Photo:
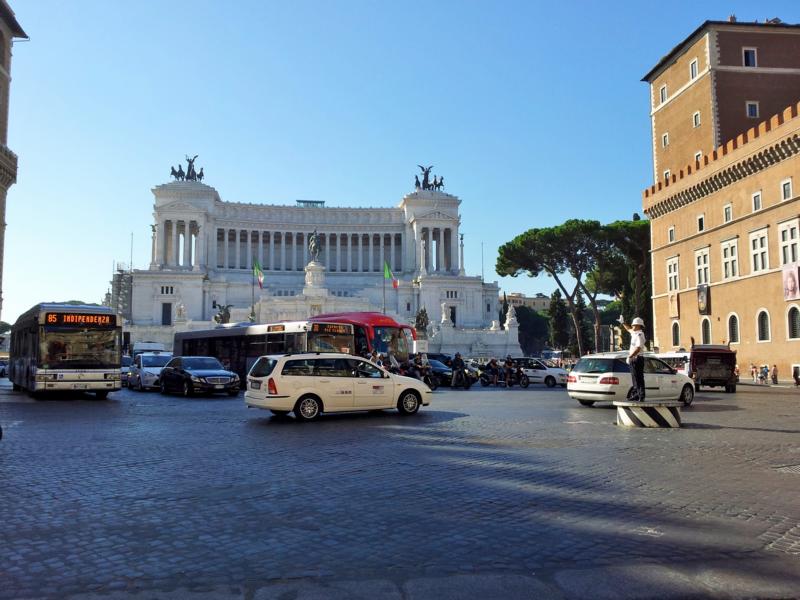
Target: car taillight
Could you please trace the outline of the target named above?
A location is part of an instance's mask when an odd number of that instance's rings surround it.
[[[618,385],[619,381],[618,377],[604,377],[599,380],[598,384],[614,385]]]
[[[577,382],[577,377],[573,375],[568,375],[567,380],[567,382],[573,383]]]
[[[275,379],[269,378],[268,383],[268,393],[271,395],[277,395],[277,389],[274,380]]]

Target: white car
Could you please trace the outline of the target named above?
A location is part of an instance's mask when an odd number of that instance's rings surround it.
[[[389,373],[369,361],[346,354],[332,353],[303,353],[305,354],[261,356],[253,365],[248,375],[244,403],[249,407],[267,409],[279,417],[293,412],[299,421],[309,421],[318,417],[321,413],[387,409],[396,408],[401,414],[408,415],[416,413],[420,406],[429,406],[433,392],[424,383],[416,379]]]
[[[558,384],[566,388],[568,374],[566,370],[552,365],[545,360],[534,358],[524,357],[522,358],[513,358],[514,362],[521,367],[523,371],[528,377],[530,383],[543,383],[548,387],[553,387]]]
[[[633,391],[630,368],[626,361],[627,353],[608,353],[583,356],[569,373],[567,387],[569,396],[585,406],[591,406],[596,402],[612,402],[616,400],[626,400]],[[644,376],[647,400],[681,400],[686,407],[692,403],[694,396],[694,383],[689,377],[678,372],[664,362],[649,354],[645,354]]]
[[[163,368],[173,357],[172,353],[168,352],[144,352],[135,356],[129,372],[128,381],[128,387],[133,390],[140,391],[144,391],[148,389],[158,389],[160,386],[160,375]]]

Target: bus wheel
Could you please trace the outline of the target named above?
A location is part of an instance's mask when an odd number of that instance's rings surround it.
[[[95,392],[96,399],[100,400],[104,400],[107,399],[109,392],[105,390],[103,390]]]

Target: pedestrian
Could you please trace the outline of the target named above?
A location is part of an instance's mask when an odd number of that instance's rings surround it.
[[[771,378],[773,386],[778,384],[778,372],[777,365],[775,364],[774,363],[771,372]]]
[[[794,366],[793,369],[793,376],[795,387],[796,387],[800,386],[800,367]]]
[[[646,348],[646,339],[644,333],[644,321],[639,316],[633,319],[631,326],[622,323],[623,327],[630,333],[631,340],[627,361],[630,367],[634,393],[631,399],[637,401],[644,402],[646,393],[645,389],[644,372],[644,358],[643,353]]]
[[[753,381],[753,383],[758,383],[758,371],[755,364],[751,362],[751,369],[750,367],[751,372],[751,376]]]
[[[762,384],[767,384],[768,377],[769,373],[768,365],[764,365],[760,368],[759,373],[759,382]]]

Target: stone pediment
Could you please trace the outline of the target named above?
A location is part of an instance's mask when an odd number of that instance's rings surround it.
[[[165,212],[182,213],[193,213],[202,212],[202,208],[188,203],[184,201],[176,201],[166,204],[160,205],[157,210],[161,213]]]
[[[458,220],[458,217],[443,212],[438,210],[433,210],[423,214],[414,214],[414,220],[439,220],[454,221]]]

